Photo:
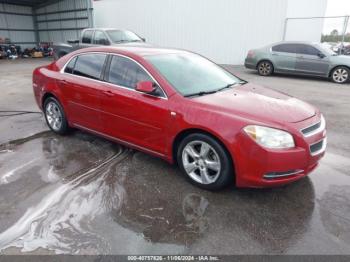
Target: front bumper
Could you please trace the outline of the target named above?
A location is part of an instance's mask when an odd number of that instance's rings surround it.
[[[306,138],[299,130],[311,123],[317,121],[317,116],[310,119],[294,124],[295,131],[291,132],[295,140],[296,147],[292,149],[278,150],[264,148],[260,146],[242,131],[237,138],[238,143],[234,150],[234,159],[236,174],[236,183],[237,187],[270,187],[279,186],[290,183],[304,177],[314,170],[318,165],[319,160],[324,156],[327,141],[326,136],[326,130],[324,129],[317,133]],[[320,148],[313,153],[310,148],[321,141],[323,141]]]

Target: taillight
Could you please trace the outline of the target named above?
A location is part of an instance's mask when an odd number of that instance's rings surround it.
[[[249,58],[253,58],[255,54],[253,50],[249,50],[248,53],[247,57]]]

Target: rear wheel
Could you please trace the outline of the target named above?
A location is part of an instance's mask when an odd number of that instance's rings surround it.
[[[46,121],[50,129],[54,132],[62,135],[68,133],[69,129],[68,123],[64,112],[62,107],[58,100],[52,97],[50,97],[45,100],[44,105],[44,112]]]
[[[346,67],[341,66],[334,69],[331,74],[331,78],[333,82],[341,84],[348,82],[349,80],[350,73],[348,68]]]
[[[257,67],[258,71],[258,73],[262,76],[268,76],[272,75],[273,71],[273,66],[271,62],[267,61],[261,61],[258,65]]]
[[[210,136],[203,134],[192,134],[183,139],[179,146],[177,153],[177,160],[182,171],[186,174],[188,179],[194,184],[202,188],[209,190],[217,190],[226,186],[231,182],[233,182],[233,171],[231,159],[223,146],[216,140]]]

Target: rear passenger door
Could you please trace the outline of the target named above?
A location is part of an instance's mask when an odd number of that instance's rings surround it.
[[[313,75],[323,76],[327,75],[329,66],[329,58],[325,56],[321,58],[319,55],[323,53],[315,47],[311,45],[303,44],[298,44],[297,46],[296,67],[296,71],[300,73],[308,74]]]
[[[67,114],[70,122],[72,122],[76,125],[96,131],[102,132],[102,126],[100,110],[101,104],[101,93],[102,85],[100,81],[102,73],[104,68],[107,55],[95,53],[88,54],[82,54],[72,59],[65,68],[62,78],[59,82],[60,88],[65,97]]]
[[[289,72],[293,72],[295,71],[296,59],[296,48],[294,44],[279,44],[272,47],[271,50],[272,61],[274,65],[275,71],[289,73]]]

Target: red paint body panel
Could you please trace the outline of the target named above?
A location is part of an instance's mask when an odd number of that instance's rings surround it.
[[[230,154],[234,165],[237,187],[254,187],[277,186],[292,182],[306,175],[316,167],[324,152],[315,156],[310,155],[309,146],[326,136],[325,131],[310,137],[304,137],[300,130],[320,121],[320,112],[311,105],[289,96],[254,84],[249,84],[213,94],[194,98],[186,98],[177,93],[173,88],[156,69],[143,58],[144,55],[186,51],[150,48],[122,47],[98,47],[79,50],[71,53],[46,67],[37,68],[33,74],[33,83],[35,98],[41,109],[44,94],[53,94],[62,104],[70,125],[84,129],[160,157],[173,163],[173,147],[175,139],[181,132],[194,129],[206,132],[217,138],[226,148]],[[60,72],[71,57],[86,52],[100,52],[123,55],[131,58],[143,66],[160,85],[167,95],[167,99],[158,98],[141,92],[137,92],[108,83],[75,76]],[[263,148],[250,138],[242,129],[248,125],[260,125],[285,130],[292,134],[296,145],[294,149],[274,150]],[[291,170],[303,170],[303,172],[284,178],[269,180],[264,179],[264,174],[271,172],[285,172]]]

